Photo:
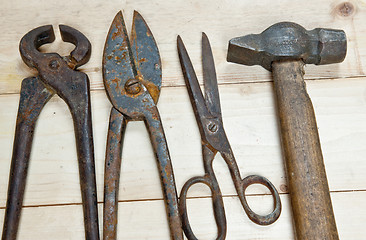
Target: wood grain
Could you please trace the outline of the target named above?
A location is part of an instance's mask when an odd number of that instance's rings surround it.
[[[262,227],[252,224],[242,210],[224,161],[219,156],[213,164],[224,198],[228,223],[228,240],[257,239],[294,239],[281,151],[271,75],[261,67],[248,67],[226,63],[226,52],[229,39],[251,33],[258,33],[278,21],[294,21],[308,29],[324,27],[346,30],[348,44],[348,53],[344,63],[325,66],[307,65],[305,79],[318,81],[307,81],[307,87],[315,109],[326,170],[340,239],[359,240],[366,239],[364,201],[366,197],[366,69],[366,4],[365,0],[354,0],[347,2],[336,0],[280,1],[264,0],[258,1],[240,0],[212,1],[208,0],[194,1],[175,0],[171,1],[125,0],[102,1],[98,0],[80,1],[13,0],[1,1],[0,16],[0,173],[0,226],[3,219],[19,95],[21,81],[26,77],[35,75],[36,71],[29,69],[20,58],[18,47],[21,37],[33,28],[47,24],[54,25],[57,41],[42,47],[41,51],[56,51],[66,56],[74,47],[60,40],[57,24],[67,24],[83,32],[91,41],[93,48],[90,62],[80,68],[91,79],[93,124],[98,192],[98,202],[102,201],[104,162],[110,104],[103,89],[101,70],[101,59],[104,43],[109,26],[116,12],[122,9],[129,29],[134,9],[140,12],[150,27],[158,44],[163,64],[163,87],[158,106],[162,119],[174,168],[178,192],[189,177],[203,174],[200,137],[183,79],[176,50],[176,36],[181,35],[190,54],[199,79],[202,79],[200,42],[202,31],[206,32],[211,42],[216,64],[225,129],[237,160],[242,175],[259,174],[271,180],[280,192],[284,207],[279,221],[268,227]],[[55,97],[46,105],[37,124],[25,196],[25,206],[21,222],[19,239],[84,239],[80,190],[73,126],[70,113],[60,98]],[[119,210],[119,239],[168,239],[169,235],[159,178],[151,145],[143,123],[130,123],[127,130],[123,152]],[[210,206],[209,191],[205,186],[194,186],[189,193],[189,209],[193,229],[201,239],[214,239],[216,230]],[[264,213],[271,209],[271,200],[262,187],[252,186],[247,191],[249,201],[254,210]]]
[[[272,69],[273,77],[281,136],[281,143],[283,150],[288,187],[291,197],[292,215],[293,215],[296,239],[302,240],[311,239],[338,240],[339,238],[337,231],[323,158],[314,109],[310,98],[307,92],[305,82],[303,78],[304,68],[305,63],[301,60],[290,60],[288,61],[277,61],[272,63]]]
[[[366,153],[366,100],[365,96],[366,81],[362,79],[344,79],[333,81],[307,81],[308,89],[315,108],[329,184],[332,191],[355,190],[366,190],[366,167],[363,157]],[[219,87],[225,129],[243,176],[255,173],[260,174],[271,180],[278,189],[282,189],[281,185],[285,183],[283,165],[277,125],[272,84],[268,83],[254,84],[224,85]],[[62,100],[54,97],[46,106],[41,115],[36,129],[29,175],[26,191],[25,205],[37,205],[81,202],[73,127],[70,113]],[[203,168],[200,145],[200,138],[186,90],[183,86],[162,91],[158,106],[160,111],[170,151],[178,189],[182,187],[184,182],[193,176],[203,174]],[[131,123],[127,128],[123,153],[120,195],[120,200],[147,199],[161,199],[160,183],[151,145],[143,123]],[[1,119],[0,134],[0,206],[4,207],[6,195],[12,145],[18,101],[18,95],[2,95],[0,99],[0,113]],[[102,90],[92,93],[92,106],[98,191],[98,200],[102,201],[103,177],[106,137],[110,104]],[[219,156],[214,165],[224,195],[236,194],[228,172],[223,161]],[[201,188],[191,190],[192,196],[202,195]],[[253,189],[247,193],[257,193],[262,189]]]
[[[92,89],[102,89],[101,66],[102,53],[107,32],[110,24],[116,12],[122,8],[129,29],[131,25],[133,10],[138,10],[146,20],[153,33],[158,45],[162,59],[163,71],[163,86],[179,86],[184,85],[178,60],[176,48],[176,35],[181,34],[200,78],[201,74],[200,57],[200,39],[202,31],[206,32],[211,42],[216,64],[219,83],[229,83],[271,81],[270,74],[259,66],[247,67],[226,63],[226,57],[227,47],[229,39],[251,33],[259,33],[276,22],[285,21],[293,21],[309,29],[324,27],[342,29],[346,32],[348,41],[348,51],[346,59],[343,63],[326,66],[318,66],[308,65],[306,79],[312,79],[365,76],[366,38],[364,37],[366,33],[365,27],[366,7],[364,0],[355,0],[349,3],[353,5],[353,11],[345,13],[343,2],[336,0],[331,1],[325,0],[294,1],[290,0],[281,1],[263,0],[259,2],[233,0],[229,1],[218,1],[213,4],[211,0],[192,1],[178,0],[170,1],[126,0],[98,1],[49,1],[45,0],[35,1],[2,1],[0,29],[3,31],[0,37],[0,93],[19,93],[20,83],[23,78],[35,74],[22,61],[19,55],[18,46],[21,37],[30,30],[41,25],[50,24],[54,26],[57,36],[59,36],[57,25],[61,23],[69,25],[79,30],[87,36],[92,43],[93,49],[90,62],[80,69],[89,74]],[[58,51],[65,56],[72,49],[72,45],[64,43],[58,38],[54,43],[43,48],[44,51]]]
[[[31,239],[78,240],[84,238],[84,234],[82,218],[82,209],[81,205],[74,205],[70,206],[60,206],[28,208],[24,208],[18,239]],[[119,204],[119,212],[118,239],[149,239],[154,240],[169,239],[169,234],[163,200],[157,201],[125,202]],[[228,232],[227,239],[233,240],[252,239],[291,240],[293,239],[288,195],[280,195],[284,209],[281,216],[277,222],[272,225],[263,227],[253,224],[247,217],[241,207],[239,199],[235,197],[225,197],[224,202],[227,215],[228,227]],[[362,224],[366,221],[366,211],[364,207],[365,192],[332,193],[333,204],[339,232],[340,239],[364,240],[366,235],[366,231]],[[192,199],[188,201],[192,226],[199,239],[214,239],[216,230],[214,219],[211,213],[210,199],[204,198]],[[248,198],[253,209],[263,209],[262,204],[263,200],[270,200],[268,196],[252,196]],[[0,210],[0,225],[2,225],[4,210]],[[99,210],[102,210],[102,204],[99,204]],[[350,214],[355,212],[359,214]]]

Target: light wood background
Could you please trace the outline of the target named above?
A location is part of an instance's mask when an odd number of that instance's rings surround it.
[[[101,70],[101,58],[106,35],[113,17],[119,10],[123,10],[127,26],[131,26],[133,10],[139,11],[150,26],[159,47],[163,65],[163,86],[158,106],[161,114],[173,163],[178,192],[190,177],[203,174],[200,137],[183,79],[176,50],[176,36],[181,35],[198,74],[201,79],[201,32],[205,31],[210,39],[215,59],[225,128],[243,177],[249,174],[260,174],[271,180],[280,192],[283,205],[282,215],[274,225],[264,227],[253,224],[243,211],[223,160],[218,156],[214,165],[224,198],[228,224],[227,240],[260,239],[294,239],[292,230],[291,215],[281,152],[271,77],[269,72],[261,67],[248,67],[226,62],[227,45],[230,38],[258,32],[279,21],[294,21],[309,29],[320,27],[343,29],[347,34],[348,52],[344,63],[325,66],[306,66],[307,87],[315,109],[326,168],[340,239],[366,239],[366,103],[366,0],[356,0],[345,2],[336,0],[280,1],[267,0],[257,1],[244,0],[156,1],[149,0],[119,1],[84,0],[80,1],[18,0],[0,0],[0,223],[2,227],[20,86],[23,78],[37,74],[23,63],[18,52],[19,41],[24,34],[36,27],[47,24],[54,24],[58,40],[42,49],[66,55],[74,47],[60,41],[57,25],[63,23],[71,26],[86,34],[93,46],[91,61],[80,69],[89,75],[92,89],[93,124],[100,222],[102,224],[102,210],[104,159],[110,104],[103,89]],[[84,239],[79,181],[72,119],[65,103],[55,96],[45,107],[39,119],[35,136],[18,239]],[[119,207],[119,239],[170,239],[157,169],[147,133],[142,122],[129,123],[124,144]],[[215,239],[216,230],[207,186],[197,186],[190,191],[189,210],[192,225],[199,239]],[[271,209],[271,199],[263,187],[252,187],[247,190],[248,198],[253,209],[261,213],[268,213]]]

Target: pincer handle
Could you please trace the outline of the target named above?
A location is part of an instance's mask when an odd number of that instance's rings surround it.
[[[31,77],[23,80],[21,89],[20,100],[17,118],[17,122],[13,147],[13,151],[9,181],[8,194],[2,236],[1,240],[16,240],[23,202],[29,163],[30,158],[34,132],[36,123],[40,113],[46,103],[50,100],[53,95],[53,92],[49,91],[40,80],[39,77]]]
[[[75,72],[79,74],[75,76],[74,85],[70,87],[70,91],[64,91],[65,95],[61,95],[69,107],[73,118],[77,150],[81,190],[84,218],[84,223],[86,239],[91,240],[99,240],[99,234],[98,215],[97,202],[96,181],[95,170],[94,149],[92,128],[91,107],[90,97],[89,80],[86,74],[79,72]],[[79,78],[76,77],[80,74]]]

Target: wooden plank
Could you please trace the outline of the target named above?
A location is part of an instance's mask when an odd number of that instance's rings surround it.
[[[18,93],[20,89],[20,83],[23,78],[35,74],[22,61],[19,55],[18,48],[19,41],[25,33],[36,27],[47,24],[51,24],[55,27],[61,23],[75,27],[86,35],[92,43],[93,49],[91,61],[81,68],[90,75],[92,89],[103,89],[101,74],[101,57],[106,35],[113,17],[119,9],[123,9],[128,28],[131,24],[133,9],[139,10],[148,23],[158,43],[163,64],[163,86],[170,86],[184,85],[176,49],[176,36],[181,34],[200,78],[201,75],[200,58],[200,44],[201,32],[205,31],[210,38],[215,58],[218,76],[220,83],[228,83],[270,81],[270,73],[260,67],[246,67],[235,64],[226,64],[226,55],[228,40],[235,37],[251,33],[258,33],[276,22],[283,21],[293,21],[301,24],[308,29],[323,27],[342,29],[346,30],[348,41],[348,53],[344,63],[325,66],[308,66],[306,78],[311,79],[365,76],[365,72],[366,42],[366,30],[365,25],[366,9],[364,1],[356,0],[348,3],[348,7],[344,7],[343,1],[338,0],[330,2],[326,0],[293,1],[289,0],[274,2],[270,0],[256,1],[245,0],[239,1],[217,1],[213,4],[211,0],[191,1],[180,0],[172,1],[156,1],[152,4],[149,0],[121,1],[117,0],[109,1],[94,0],[90,1],[26,1],[16,0],[2,2],[0,28],[2,32],[0,39],[0,93]],[[73,46],[63,43],[58,39],[55,44],[44,47],[44,51],[56,51],[66,55]]]
[[[358,190],[366,190],[366,165],[364,159],[366,152],[366,102],[365,98],[366,80],[361,79],[343,79],[332,81],[308,81],[307,85],[315,108],[323,151],[331,191]],[[243,177],[252,174],[260,174],[270,179],[281,192],[286,192],[282,158],[280,147],[274,101],[271,82],[257,84],[237,84],[220,86],[221,103],[225,128]],[[39,205],[73,203],[80,203],[80,191],[76,155],[73,128],[70,114],[66,106],[60,99],[55,97],[46,106],[41,115],[36,130],[25,201],[25,205]],[[172,159],[178,189],[181,189],[185,181],[194,176],[203,174],[200,138],[186,89],[181,87],[163,89],[158,106],[161,114]],[[128,125],[124,146],[120,194],[120,200],[153,199],[161,199],[161,192],[157,169],[147,133],[143,122],[135,122]],[[18,95],[1,95],[0,100],[0,192],[0,208],[5,206],[12,145],[18,101]],[[102,201],[105,144],[110,104],[103,91],[97,91],[92,93],[93,120],[98,190],[98,200]],[[235,191],[226,166],[220,157],[213,163],[224,195],[234,195]],[[201,186],[192,188],[189,196],[207,196],[209,192]],[[253,188],[248,190],[248,194],[264,193],[262,188]]]
[[[0,12],[0,119],[0,226],[3,221],[12,146],[21,80],[37,73],[25,65],[19,55],[18,46],[20,38],[31,29],[46,24],[52,24],[56,28],[60,23],[72,26],[84,33],[92,43],[93,48],[91,61],[80,69],[90,76],[92,90],[93,118],[98,190],[98,201],[102,202],[105,145],[110,105],[103,90],[101,71],[101,59],[105,38],[112,19],[119,9],[123,9],[128,29],[131,25],[133,10],[138,10],[146,20],[158,43],[163,64],[163,90],[158,106],[161,114],[173,162],[178,191],[190,177],[203,174],[199,133],[184,85],[176,49],[176,37],[180,33],[186,45],[200,79],[202,80],[200,42],[202,30],[207,33],[212,44],[220,86],[221,102],[226,131],[243,177],[252,174],[260,174],[270,179],[282,194],[283,212],[279,221],[268,227],[255,226],[245,215],[238,200],[225,163],[219,156],[213,164],[223,193],[228,223],[228,240],[243,239],[293,239],[288,196],[285,181],[273,92],[270,73],[260,67],[248,67],[226,63],[226,55],[228,39],[251,33],[258,33],[274,23],[281,21],[294,21],[309,29],[320,27],[345,29],[348,41],[348,52],[344,63],[325,66],[307,66],[305,78],[319,81],[308,81],[307,85],[315,108],[326,167],[340,239],[366,239],[364,200],[366,196],[366,164],[364,160],[366,153],[366,88],[365,63],[366,53],[365,0],[357,0],[346,2],[338,0],[280,1],[263,0],[254,2],[247,0],[211,1],[207,0],[195,1],[101,0],[79,1],[29,1],[15,0],[2,2]],[[56,96],[45,108],[38,122],[32,156],[19,239],[84,239],[79,181],[72,120],[66,105]],[[120,194],[119,239],[169,239],[166,217],[155,160],[144,125],[140,122],[129,124],[124,145]],[[189,193],[189,211],[194,230],[200,239],[214,239],[216,230],[209,197],[210,193],[207,187],[200,185],[192,188]],[[270,211],[271,199],[262,187],[254,186],[247,189],[248,199],[253,209],[262,213]],[[58,38],[55,43],[42,47],[42,51],[56,51],[63,55],[67,55],[74,46],[60,41],[58,29],[54,29]],[[99,203],[100,217],[103,208]]]
[[[24,208],[23,211],[18,239],[26,239],[30,240],[47,238],[56,240],[71,239],[84,239],[84,232],[82,218],[82,209],[80,205],[73,205],[69,206],[59,206],[31,208]],[[127,202],[119,203],[118,239],[169,239],[169,235],[163,202],[161,201],[149,201]],[[225,197],[224,201],[228,226],[227,239],[233,240],[252,239],[273,239],[289,240],[293,239],[293,233],[292,229],[288,195],[281,195],[283,206],[283,211],[278,221],[272,225],[268,226],[259,226],[252,223],[247,217],[241,207],[239,200],[234,197]],[[364,240],[366,235],[366,230],[363,225],[366,220],[366,211],[364,207],[364,200],[366,197],[366,192],[349,192],[345,193],[331,193],[340,239],[347,240]],[[199,239],[214,239],[216,231],[216,227],[210,206],[212,201],[207,198],[201,198],[188,200],[189,208],[189,212],[192,226]],[[253,209],[263,209],[263,202],[269,203],[271,202],[268,196],[252,196],[248,198]],[[0,210],[0,224],[2,226],[4,210]],[[99,208],[101,217],[102,206],[100,203]]]

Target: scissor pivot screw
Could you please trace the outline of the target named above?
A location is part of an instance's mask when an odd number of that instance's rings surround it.
[[[218,128],[216,124],[212,123],[209,123],[208,126],[208,130],[214,133],[217,132]]]
[[[140,92],[141,91],[141,87],[140,82],[136,79],[131,79],[127,81],[125,85],[125,89],[127,93],[132,94],[136,94]]]
[[[57,60],[51,60],[49,64],[49,67],[53,69],[58,69],[60,65],[59,64]]]

